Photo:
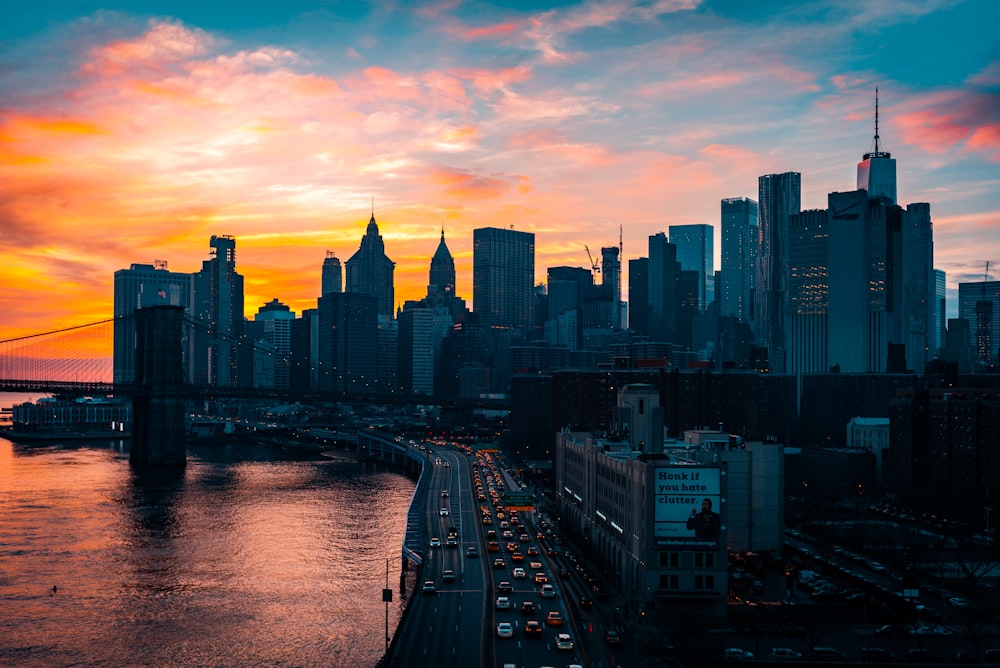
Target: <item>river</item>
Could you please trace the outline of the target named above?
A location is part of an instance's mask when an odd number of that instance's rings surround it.
[[[127,444],[119,441],[54,444],[16,444],[0,437],[0,665],[35,666],[374,666],[385,650],[386,607],[381,598],[387,571],[393,600],[388,608],[390,634],[399,620],[401,549],[414,480],[379,465],[312,457],[302,459],[247,443],[189,448],[188,467],[178,476],[156,479],[138,478],[129,467]]]

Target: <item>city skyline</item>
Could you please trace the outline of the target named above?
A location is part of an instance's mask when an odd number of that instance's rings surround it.
[[[405,9],[343,8],[310,1],[247,8],[150,0],[141,14],[124,10],[133,3],[53,4],[8,11],[0,31],[0,166],[5,191],[0,201],[0,273],[5,285],[3,338],[103,319],[113,311],[113,273],[132,264],[167,260],[172,271],[196,272],[209,236],[235,237],[248,317],[275,297],[297,312],[316,306],[327,250],[344,262],[357,251],[373,208],[388,254],[396,263],[395,302],[422,298],[442,227],[455,261],[458,294],[473,306],[472,229],[497,226],[535,234],[535,283],[553,266],[589,266],[586,247],[615,246],[623,228],[622,283],[627,286],[629,260],[645,256],[648,237],[676,225],[709,224],[715,229],[715,268],[721,267],[720,200],[756,196],[758,176],[793,171],[802,174],[802,209],[825,208],[828,192],[854,190],[857,164],[872,145],[875,85],[880,86],[880,143],[898,162],[899,202],[929,202],[934,228],[934,266],[947,272],[949,318],[957,312],[957,283],[982,280],[986,260],[998,267],[1000,124],[1000,57],[992,30],[1000,9],[985,1],[958,2],[770,4],[763,8],[723,2],[524,3],[516,9],[484,4],[437,3]]]

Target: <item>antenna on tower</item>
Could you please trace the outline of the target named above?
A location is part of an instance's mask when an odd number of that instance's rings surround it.
[[[877,158],[890,158],[891,154],[882,150],[879,132],[879,118],[878,95],[878,88],[876,85],[875,92],[875,132],[873,142],[873,149],[871,152],[864,154],[864,159]]]

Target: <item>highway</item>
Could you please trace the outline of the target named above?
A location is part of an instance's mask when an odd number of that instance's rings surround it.
[[[577,641],[578,627],[568,607],[578,599],[567,599],[556,573],[557,569],[530,512],[513,518],[503,505],[503,493],[512,482],[490,453],[472,456],[455,449],[431,445],[423,517],[425,532],[421,580],[395,640],[389,666],[426,665],[438,668],[478,666],[515,667],[592,665]],[[454,545],[448,545],[449,529],[458,534]],[[445,572],[451,570],[455,581],[446,581]],[[433,591],[424,592],[425,582],[433,586]]]

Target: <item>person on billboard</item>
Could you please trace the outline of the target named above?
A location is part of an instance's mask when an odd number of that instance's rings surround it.
[[[706,497],[702,502],[702,509],[700,513],[693,507],[686,525],[688,530],[694,530],[696,539],[714,540],[718,540],[721,524],[721,519],[719,514],[712,511],[712,501]]]

